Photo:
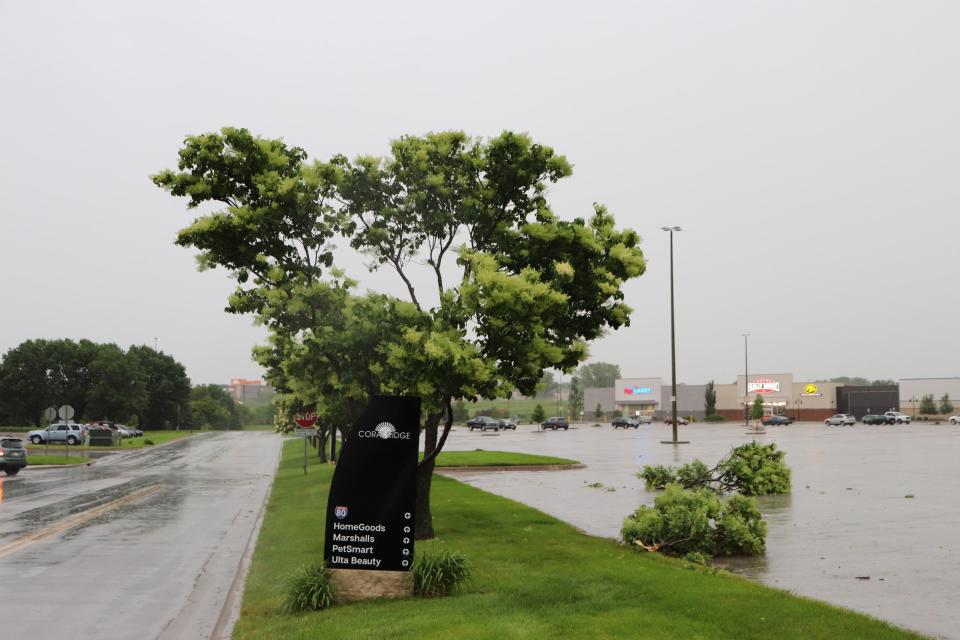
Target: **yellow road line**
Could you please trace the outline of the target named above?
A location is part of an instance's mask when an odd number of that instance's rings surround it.
[[[58,522],[44,529],[24,536],[6,544],[0,546],[0,558],[7,556],[35,543],[70,529],[118,508],[156,493],[162,489],[159,485],[151,485],[127,495]]]

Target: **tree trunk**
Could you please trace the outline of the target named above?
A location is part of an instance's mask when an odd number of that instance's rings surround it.
[[[432,523],[432,513],[430,507],[430,496],[433,472],[436,460],[430,459],[424,464],[420,464],[417,469],[415,515],[415,540],[422,540],[434,539],[435,535]],[[436,449],[438,437],[438,426],[442,413],[428,414],[424,428],[424,452],[426,457]]]
[[[316,447],[318,450],[318,455],[322,464],[327,462],[326,448],[327,434],[327,429],[318,429],[318,435],[315,439],[316,443]]]

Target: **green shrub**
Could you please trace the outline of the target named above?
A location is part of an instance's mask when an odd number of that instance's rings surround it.
[[[143,443],[146,446],[152,446],[155,444],[152,440],[148,439],[145,439]]]
[[[765,548],[766,525],[756,505],[755,499],[736,495],[725,498],[708,489],[686,489],[671,483],[662,495],[656,498],[654,508],[644,505],[625,519],[621,533],[624,542],[669,555],[680,556],[695,553],[717,556],[746,556],[762,554]]]
[[[734,448],[714,469],[708,469],[704,463],[697,459],[676,469],[660,465],[646,465],[638,475],[649,489],[661,489],[673,482],[685,488],[706,488],[718,493],[739,493],[746,496],[780,494],[789,493],[791,484],[791,471],[784,461],[784,452],[778,450],[775,443],[763,444],[752,442]]]
[[[791,471],[784,461],[784,452],[778,450],[774,442],[767,445],[752,442],[734,448],[729,456],[718,465],[723,483],[744,495],[765,495],[789,493],[791,486]]]
[[[531,419],[533,423],[540,423],[544,421],[546,417],[544,409],[541,404],[537,404],[532,412]]]
[[[446,595],[459,588],[470,576],[470,570],[464,556],[454,551],[445,549],[437,551],[429,551],[416,558],[412,567],[414,582],[414,590],[417,595],[430,597]]]
[[[703,421],[710,423],[717,423],[724,422],[727,420],[724,416],[717,414],[711,414],[713,415],[706,416]]]
[[[645,481],[645,486],[649,489],[663,489],[669,484],[677,481],[671,468],[663,465],[645,465],[641,472],[636,476]]]
[[[303,611],[319,610],[329,607],[333,602],[333,590],[329,582],[329,573],[322,560],[302,566],[285,585],[282,604],[282,608],[285,613],[293,613]]]

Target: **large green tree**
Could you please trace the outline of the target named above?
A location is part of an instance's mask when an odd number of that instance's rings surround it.
[[[148,401],[148,394],[144,376],[135,357],[129,355],[114,344],[100,345],[96,358],[89,364],[94,382],[90,389],[86,414],[93,419],[106,419],[122,422],[126,422],[144,410]]]
[[[144,429],[158,429],[177,425],[190,399],[191,387],[190,380],[186,373],[184,366],[169,355],[146,346],[131,346],[126,354],[132,358],[143,382],[146,393],[146,403],[136,407],[139,426]]]
[[[206,202],[220,203],[219,211],[201,216],[178,235],[177,243],[198,249],[202,267],[223,266],[235,276],[238,286],[227,307],[232,312],[253,312],[270,331],[270,342],[257,354],[284,391],[300,401],[344,407],[344,415],[353,415],[358,402],[374,392],[417,394],[424,399],[425,454],[417,479],[417,538],[434,537],[429,499],[435,455],[441,450],[452,423],[452,400],[503,397],[515,390],[531,396],[546,368],[570,373],[584,360],[588,341],[628,323],[630,310],[623,302],[622,282],[642,274],[645,267],[636,232],[616,229],[612,216],[598,204],[589,218],[559,219],[547,204],[547,187],[572,173],[567,159],[524,135],[506,132],[490,140],[473,139],[458,131],[398,138],[391,143],[389,156],[307,162],[304,150],[251,135],[247,130],[227,128],[219,132],[189,137],[181,150],[177,171],[163,171],[153,181],[194,207]],[[371,270],[392,272],[406,300],[387,295],[354,293],[352,283],[333,266],[333,242],[338,236],[367,258]],[[355,345],[359,363],[336,364],[340,341]],[[329,311],[339,295],[343,313]],[[426,279],[414,274],[425,268]]]
[[[238,408],[230,394],[220,386],[215,384],[194,386],[190,393],[189,408],[189,421],[195,426],[203,428],[222,429],[235,429],[243,426]]]
[[[52,368],[49,358],[48,342],[44,340],[28,340],[7,352],[0,367],[0,400],[2,404],[5,421],[9,423],[29,422],[36,426],[42,425],[44,408],[56,403],[57,399],[51,379]]]
[[[616,379],[621,378],[621,371],[619,365],[605,362],[597,362],[584,365],[579,368],[576,375],[580,379],[583,389],[596,388],[609,388],[614,386]]]
[[[712,380],[707,383],[705,389],[704,396],[705,416],[713,416],[716,412],[716,390],[714,381]]]
[[[584,409],[584,391],[582,383],[577,376],[573,376],[571,380],[570,389],[568,399],[568,408],[572,420],[577,421],[583,417]]]

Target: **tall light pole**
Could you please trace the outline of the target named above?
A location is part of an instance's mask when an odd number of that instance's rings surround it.
[[[670,233],[670,293],[671,315],[671,350],[672,372],[672,392],[671,396],[672,410],[672,440],[668,441],[661,441],[661,443],[668,444],[680,444],[689,443],[689,441],[678,441],[678,420],[676,386],[676,360],[675,337],[675,316],[674,293],[673,252],[673,234],[682,230],[678,225],[672,227],[662,227],[662,230]]]
[[[745,374],[745,389],[744,408],[745,426],[749,427],[750,408],[749,405],[749,386],[748,363],[748,338],[750,334],[746,333],[742,334],[744,338]]]

